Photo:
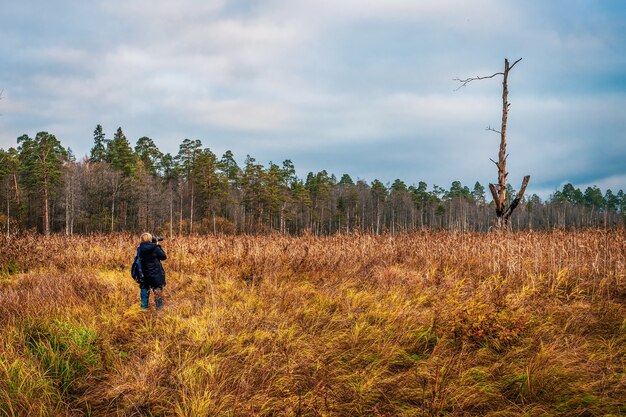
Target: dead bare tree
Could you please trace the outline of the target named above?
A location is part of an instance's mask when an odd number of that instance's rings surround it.
[[[508,59],[505,59],[504,72],[498,72],[488,76],[480,76],[463,79],[457,78],[453,79],[461,83],[457,90],[465,86],[474,81],[492,78],[501,75],[503,76],[502,113],[501,127],[499,131],[487,126],[487,129],[500,134],[500,145],[498,157],[498,162],[490,159],[498,167],[498,184],[488,184],[496,206],[496,228],[501,229],[509,227],[509,221],[513,211],[518,206],[522,199],[530,179],[530,175],[526,175],[523,179],[521,189],[507,207],[506,188],[508,172],[506,170],[506,163],[508,156],[506,149],[506,134],[508,113],[510,105],[508,101],[508,76],[510,71],[523,58],[520,58],[510,65]]]

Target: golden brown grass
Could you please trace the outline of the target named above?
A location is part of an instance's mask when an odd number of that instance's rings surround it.
[[[51,237],[28,236],[0,240],[0,415],[189,416],[315,416],[566,415],[570,416],[621,415],[626,413],[626,245],[625,231],[585,231],[503,234],[463,234],[427,232],[393,237],[342,235],[324,238],[271,236],[187,237],[164,242],[168,280],[165,310],[145,313],[138,310],[138,292],[128,272],[136,244],[135,236]]]

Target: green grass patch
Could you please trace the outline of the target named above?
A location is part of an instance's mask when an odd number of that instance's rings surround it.
[[[24,328],[24,341],[32,357],[38,361],[44,371],[44,377],[54,382],[62,396],[77,393],[84,387],[81,380],[91,371],[100,368],[100,353],[97,344],[97,334],[95,330],[74,322],[55,319],[49,322],[41,322],[27,323]]]

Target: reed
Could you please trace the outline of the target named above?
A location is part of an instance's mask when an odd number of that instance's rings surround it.
[[[189,416],[280,416],[615,415],[625,414],[626,382],[624,363],[626,355],[626,235],[622,229],[491,234],[423,232],[392,237],[357,234],[326,237],[248,236],[206,236],[178,237],[165,242],[167,275],[166,307],[159,312],[138,310],[138,291],[128,272],[137,242],[136,235],[0,237],[0,415]]]

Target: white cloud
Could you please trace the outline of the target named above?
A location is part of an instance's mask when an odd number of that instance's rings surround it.
[[[135,23],[163,29],[175,25],[184,24],[189,21],[209,19],[220,16],[219,14],[226,2],[225,0],[208,0],[204,1],[192,0],[144,0],[122,1],[105,1],[99,3],[101,10],[109,14]]]
[[[281,1],[273,12],[283,15],[287,14],[300,17],[308,21],[321,22],[340,22],[366,20],[387,21],[415,21],[438,24],[446,28],[470,28],[483,30],[488,27],[497,27],[503,30],[512,26],[515,21],[509,21],[506,17],[516,15],[517,9],[514,4],[492,0],[482,0],[471,2],[456,0],[423,1],[407,0],[388,0],[384,1],[370,0],[308,0],[290,1]]]
[[[351,173],[398,170],[394,177],[420,177],[415,172],[427,165],[432,178],[462,179],[467,183],[493,175],[493,164],[487,159],[497,154],[497,135],[483,130],[488,125],[499,128],[501,104],[499,79],[476,83],[454,93],[453,77],[490,74],[500,69],[503,57],[525,57],[511,79],[509,135],[511,181],[515,183],[527,172],[533,175],[532,184],[555,183],[582,169],[599,178],[624,178],[604,166],[611,156],[626,154],[622,131],[626,131],[624,91],[599,94],[585,77],[603,80],[603,71],[624,59],[607,53],[618,41],[589,23],[580,31],[566,21],[576,6],[563,11],[568,16],[537,15],[544,3],[499,1],[331,0],[273,0],[243,4],[222,1],[166,0],[102,1],[100,21],[93,21],[94,31],[81,32],[85,37],[56,39],[55,29],[44,32],[50,39],[41,40],[23,21],[12,30],[20,40],[20,59],[0,67],[0,75],[11,79],[0,105],[0,146],[14,146],[15,137],[6,138],[7,132],[49,130],[81,153],[92,145],[84,143],[97,123],[107,124],[109,131],[120,125],[131,139],[150,133],[163,148],[176,148],[170,143],[159,143],[159,137],[173,142],[188,137],[213,137],[224,132],[233,148],[244,149],[244,153],[290,152],[303,156],[333,150],[354,167]],[[389,166],[372,167],[352,158],[351,150],[359,148],[373,154],[372,161],[384,153]],[[52,15],[49,22],[61,22],[71,30],[86,24]],[[579,85],[562,83],[571,75],[578,75]],[[603,156],[596,141],[601,139],[608,155]],[[301,162],[315,166],[314,159]]]
[[[596,186],[605,192],[607,189],[611,189],[613,193],[617,193],[618,190],[626,191],[626,174],[620,174],[603,178],[599,178],[593,181],[587,182],[576,186],[583,191],[588,187]]]
[[[170,107],[179,109],[183,114],[187,114],[194,121],[208,127],[214,127],[244,131],[263,131],[280,130],[283,125],[291,123],[294,116],[293,110],[284,105],[232,99],[224,100],[200,99],[196,100],[173,100],[166,102]]]

